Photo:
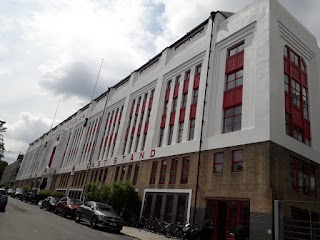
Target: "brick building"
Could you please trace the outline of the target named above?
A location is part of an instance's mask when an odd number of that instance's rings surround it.
[[[71,197],[80,198],[86,182],[95,181],[112,183],[123,180],[130,180],[141,197],[143,204],[141,215],[147,217],[151,215],[169,222],[188,221],[201,224],[204,219],[212,219],[214,226],[211,239],[234,239],[235,228],[240,225],[244,226],[247,237],[251,239],[272,239],[273,200],[289,200],[318,201],[320,137],[320,113],[316,109],[320,103],[319,92],[319,51],[316,38],[305,28],[276,0],[258,0],[236,13],[212,12],[207,19],[120,82],[38,139],[31,143],[19,172],[17,184],[21,186],[28,184],[35,188],[41,187],[64,192]]]

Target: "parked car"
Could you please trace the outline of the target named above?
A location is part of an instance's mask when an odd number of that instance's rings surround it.
[[[61,198],[59,202],[58,202],[54,211],[55,214],[57,214],[61,213],[63,217],[65,217],[69,216],[73,219],[78,208],[81,203],[79,200],[70,198],[68,197],[64,197],[62,198]]]
[[[44,200],[41,203],[40,207],[41,209],[45,209],[50,211],[54,211],[58,202],[59,202],[60,198],[57,198],[55,197],[50,196],[48,197]]]
[[[11,196],[13,195],[15,191],[13,190],[15,189],[11,189],[11,188],[7,190],[7,194]]]
[[[7,206],[8,198],[7,191],[5,189],[1,188],[0,189],[0,212],[5,212],[6,204]]]
[[[122,230],[123,225],[123,221],[121,217],[116,213],[115,212],[111,206],[106,204],[92,201],[90,201],[81,205],[78,209],[76,213],[75,222],[85,221],[89,223],[91,223],[90,224],[92,228],[101,227],[105,227],[118,233]]]
[[[26,202],[30,202],[34,204],[38,204],[39,200],[39,195],[35,192],[29,192],[25,194],[23,194],[22,200]]]
[[[17,188],[12,196],[12,197],[16,198],[21,199],[24,192],[23,191],[21,188]]]

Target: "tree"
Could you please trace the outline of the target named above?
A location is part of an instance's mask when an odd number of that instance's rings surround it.
[[[6,127],[4,127],[5,121],[0,120],[0,162],[4,156],[5,149],[3,135],[2,133],[6,131]]]
[[[0,180],[1,178],[5,168],[8,164],[6,161],[1,161],[0,159]]]

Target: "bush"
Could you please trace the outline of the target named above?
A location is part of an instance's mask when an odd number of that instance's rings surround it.
[[[65,193],[61,192],[51,192],[51,196],[59,198],[61,198],[65,196]]]
[[[126,182],[114,183],[111,186],[107,184],[103,184],[99,189],[99,184],[95,182],[91,182],[86,185],[85,190],[85,195],[86,201],[95,201],[99,202],[106,203],[112,206],[117,213],[126,221],[134,217],[138,216],[140,212],[141,202],[139,196],[130,182]]]
[[[22,187],[23,192],[25,193],[30,192],[31,188],[30,186],[26,185]]]
[[[38,196],[39,194],[39,200],[43,200],[47,198],[47,197],[52,195],[52,192],[49,190],[40,190]]]

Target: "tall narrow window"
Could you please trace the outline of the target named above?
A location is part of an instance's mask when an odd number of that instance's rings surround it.
[[[168,102],[164,102],[163,115],[166,115],[167,113],[168,106]]]
[[[130,180],[132,171],[132,165],[129,165],[127,174],[126,179],[126,180]]]
[[[182,97],[181,108],[185,108],[186,107],[187,99],[188,94],[186,93],[187,94],[183,94]]]
[[[161,164],[160,175],[159,180],[159,184],[164,184],[165,182],[166,173],[167,165],[167,160],[162,160]]]
[[[214,156],[214,165],[213,172],[216,173],[222,173],[223,171],[223,167],[224,153],[215,153]]]
[[[225,110],[224,115],[224,133],[232,132],[236,131],[241,130],[241,121],[242,107],[240,104],[240,106],[229,108]]]
[[[120,169],[119,165],[116,169],[114,180],[114,182],[117,182]]]
[[[176,111],[177,103],[177,98],[174,98],[172,102],[172,112],[175,112]]]
[[[155,160],[152,164],[152,166],[150,178],[150,182],[148,183],[153,184],[155,183],[157,168],[157,166],[158,162],[156,161]]]
[[[242,172],[243,170],[243,150],[237,150],[232,152],[232,172]]]
[[[143,136],[142,145],[141,149],[142,151],[145,150],[145,146],[146,142],[147,133],[144,133]]]
[[[178,159],[172,159],[171,162],[170,175],[169,184],[175,184],[176,180],[177,169],[178,163]]]
[[[140,136],[137,136],[136,139],[135,148],[135,152],[137,152],[139,143]]]
[[[136,164],[135,167],[133,180],[132,184],[135,185],[137,184],[137,181],[139,173],[140,164]]]
[[[198,96],[198,91],[200,90],[197,89],[193,91],[192,105],[193,104],[197,105],[195,104],[197,104]]]
[[[180,81],[181,75],[180,75],[176,76],[175,86],[176,85],[178,85]]]
[[[195,124],[195,119],[190,119],[189,130],[189,140],[193,140],[194,138]]]
[[[169,129],[168,140],[167,144],[170,145],[172,144],[173,128],[173,126],[170,126]]]
[[[293,129],[293,137],[299,141],[302,142],[302,129],[296,126],[294,126]]]
[[[120,181],[123,181],[125,174],[125,166],[123,166],[121,172],[120,177]]]
[[[291,136],[291,115],[287,113],[286,112],[285,117],[286,132],[287,135]]]
[[[186,157],[184,158],[183,159],[182,163],[181,174],[180,183],[183,184],[187,183],[188,182],[189,168],[189,159],[190,158]]]
[[[308,120],[309,118],[308,102],[308,92],[307,88],[303,87],[302,89],[303,97],[303,107],[304,115],[304,119]]]
[[[183,133],[184,123],[185,122],[181,122],[179,125],[178,134],[177,143],[178,143],[182,142]]]
[[[164,128],[160,128],[159,141],[159,142],[158,146],[161,147],[162,145],[164,133]]]
[[[133,135],[131,138],[130,136],[129,147],[128,152],[131,152],[133,140]]]

